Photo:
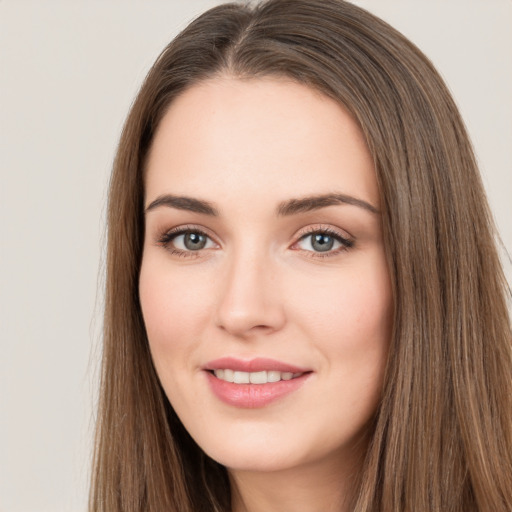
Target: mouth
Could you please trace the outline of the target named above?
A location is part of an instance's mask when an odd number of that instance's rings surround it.
[[[248,361],[232,358],[223,358],[208,363],[204,368],[210,389],[217,398],[224,403],[237,408],[259,408],[264,407],[299,390],[313,373],[310,369],[302,368],[275,360],[259,358]]]
[[[284,372],[273,370],[252,372],[240,371],[226,368],[224,369],[209,370],[217,378],[226,382],[238,384],[262,384],[273,383],[281,381],[288,381],[299,377],[309,372]]]

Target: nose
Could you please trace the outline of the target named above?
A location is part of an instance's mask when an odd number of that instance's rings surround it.
[[[256,335],[270,334],[281,329],[285,323],[285,311],[278,280],[277,273],[268,258],[262,257],[254,253],[234,256],[228,265],[224,274],[218,277],[224,280],[219,287],[221,291],[217,309],[217,326],[234,336],[244,338]]]

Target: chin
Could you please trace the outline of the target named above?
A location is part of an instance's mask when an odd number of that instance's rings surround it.
[[[313,465],[325,463],[331,465],[333,461],[346,459],[354,451],[350,449],[351,443],[346,444],[337,439],[330,439],[326,436],[317,435],[311,431],[309,436],[304,432],[294,432],[290,435],[293,425],[289,425],[285,433],[280,429],[273,429],[265,428],[260,425],[246,428],[238,424],[237,432],[222,430],[223,435],[217,436],[200,437],[195,440],[208,456],[231,471],[258,472],[275,472],[295,470]]]
[[[234,433],[232,429],[216,429],[216,433],[211,431],[207,433],[200,431],[196,437],[195,432],[190,432],[198,446],[211,458],[220,464],[231,470],[272,472],[287,469],[301,463],[302,456],[299,443],[292,439],[284,437],[279,432],[263,432],[258,428],[245,428],[239,424]]]
[[[297,458],[296,454],[280,453],[274,453],[267,448],[264,450],[255,448],[236,452],[226,449],[213,450],[207,454],[214,460],[232,471],[255,472],[275,472],[288,470],[301,465],[301,461]]]

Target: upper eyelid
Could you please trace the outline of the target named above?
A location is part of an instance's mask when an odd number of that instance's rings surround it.
[[[325,232],[334,235],[336,235],[345,240],[354,240],[354,237],[350,233],[343,229],[324,224],[313,224],[301,229],[294,235],[297,240],[303,237],[311,234]]]
[[[190,232],[196,232],[204,235],[214,240],[217,244],[217,237],[208,229],[204,227],[196,225],[187,224],[178,226],[168,229],[162,231],[160,237],[168,235],[178,236],[185,233]]]

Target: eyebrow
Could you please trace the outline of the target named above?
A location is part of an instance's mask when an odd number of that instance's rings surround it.
[[[146,213],[160,206],[165,206],[181,210],[184,210],[212,216],[218,216],[219,214],[215,207],[207,201],[189,197],[181,196],[177,196],[166,194],[158,197],[147,206],[144,213]]]
[[[278,205],[277,214],[281,216],[287,216],[316,210],[334,205],[342,204],[346,204],[359,207],[374,214],[378,214],[379,210],[371,204],[363,200],[348,195],[336,193],[318,195],[292,199],[282,202]],[[219,216],[219,212],[211,203],[207,201],[185,196],[177,196],[169,194],[165,194],[158,197],[146,207],[145,213],[162,206],[213,216]]]
[[[293,199],[280,203],[277,210],[278,214],[282,216],[285,216],[312,211],[333,205],[346,204],[359,207],[374,214],[380,213],[378,209],[371,204],[365,201],[348,195],[336,193],[332,193],[330,194],[318,195],[295,199]]]

